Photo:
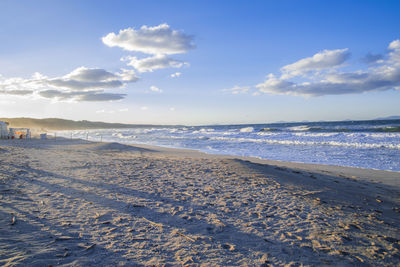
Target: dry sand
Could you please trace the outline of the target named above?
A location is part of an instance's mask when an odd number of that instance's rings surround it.
[[[113,143],[94,143],[81,140],[0,140],[0,266],[47,266],[51,265],[82,266],[200,266],[303,266],[337,265],[342,266],[400,266],[400,173],[329,166],[300,164],[223,156],[215,156],[196,152],[145,146],[130,146]]]

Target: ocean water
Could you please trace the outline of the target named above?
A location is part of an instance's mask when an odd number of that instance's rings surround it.
[[[355,167],[395,171],[400,172],[400,120],[373,120],[368,121],[317,122],[303,123],[286,123],[239,125],[190,126],[186,127],[182,126],[146,127],[127,129],[108,129],[81,131],[67,131],[57,132],[57,136],[63,136],[67,138],[81,138],[96,141],[117,142],[129,144],[145,144],[179,148],[199,150],[207,153],[258,157],[264,159]]]

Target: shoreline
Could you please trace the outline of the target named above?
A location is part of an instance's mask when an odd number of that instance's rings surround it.
[[[153,145],[143,144],[139,144],[112,142],[103,142],[93,141],[81,139],[75,139],[96,143],[117,143],[122,145],[133,146],[163,151],[163,150],[168,151],[172,153],[176,152],[185,153],[185,152],[192,153],[197,153],[204,154],[208,156],[214,156],[219,158],[235,159],[235,158],[256,163],[263,164],[273,165],[291,168],[295,168],[307,170],[308,169],[316,171],[327,170],[335,172],[339,174],[337,169],[343,170],[347,173],[351,173],[354,175],[363,175],[368,177],[371,179],[375,176],[381,177],[379,178],[385,180],[381,182],[388,182],[389,185],[396,186],[400,188],[400,171],[383,170],[377,169],[367,168],[348,166],[324,164],[318,164],[298,162],[293,161],[275,160],[261,158],[257,157],[249,156],[243,156],[224,154],[220,154],[208,153],[204,151],[199,150],[174,147]],[[386,180],[388,175],[390,177],[390,181]]]
[[[257,157],[267,159],[314,164],[321,164],[353,167],[400,172],[400,167],[398,159],[400,155],[399,135],[395,133],[389,133],[383,132],[377,127],[375,122],[367,125],[343,122],[336,126],[326,122],[318,122],[318,126],[314,127],[310,123],[294,127],[284,124],[282,126],[269,128],[265,125],[251,126],[241,128],[237,125],[220,126],[171,128],[165,127],[139,130],[131,129],[96,130],[88,131],[64,131],[64,136],[68,138],[73,133],[76,138],[86,138],[87,133],[91,140],[100,141],[100,135],[108,142],[138,143],[180,148],[192,148],[203,152],[222,155],[231,155]]]
[[[209,153],[205,151],[200,150],[190,149],[183,148],[170,146],[152,145],[138,143],[108,142],[104,143],[118,143],[126,145],[137,146],[146,146],[160,148],[165,148],[174,150],[185,150],[194,151],[199,153],[203,153],[208,155],[212,155],[224,157],[224,156],[229,157],[234,157],[246,159],[247,158],[253,161],[263,161],[268,162],[272,164],[281,165],[278,163],[285,163],[302,165],[321,166],[325,166],[329,168],[329,166],[334,167],[347,168],[352,169],[356,169],[376,171],[380,172],[381,171],[393,173],[399,173],[400,175],[400,170],[398,171],[369,168],[351,166],[337,165],[330,164],[314,163],[309,163],[297,161],[274,160],[270,159],[253,156],[244,156],[228,154]],[[91,141],[96,143],[97,141]]]
[[[285,163],[293,164],[301,166],[302,165],[317,166],[321,166],[321,167],[325,166],[328,168],[333,167],[346,168],[358,170],[358,169],[363,170],[377,171],[378,172],[382,171],[391,173],[400,174],[400,169],[399,171],[393,170],[386,170],[373,168],[369,168],[350,166],[338,165],[318,163],[309,163],[297,161],[275,160],[253,156],[244,156],[228,154],[209,153],[205,151],[188,148],[183,148],[179,147],[156,145],[151,145],[140,143],[128,143],[112,141],[112,142],[92,140],[87,140],[80,138],[73,138],[72,140],[80,140],[97,143],[118,143],[126,145],[135,146],[145,146],[159,148],[163,148],[175,150],[193,151],[195,152],[224,157],[235,157],[244,159],[247,158],[250,160],[257,162],[264,161],[271,164],[281,165],[280,163],[284,163],[282,165],[285,165]],[[71,140],[71,139],[64,137],[56,137],[59,138],[64,138],[67,140]]]
[[[299,265],[338,265],[343,266],[366,265],[394,266],[400,264],[400,189],[398,177],[391,172],[325,165],[317,165],[266,160],[254,158],[207,154],[200,151],[143,145],[129,145],[118,143],[95,142],[78,139],[48,140],[33,139],[29,140],[0,141],[0,256],[0,265],[41,265],[82,266],[117,265],[127,266],[180,265],[196,266],[207,265],[233,266],[242,265],[274,266]]]
[[[329,169],[342,168],[351,172],[357,172],[357,170],[364,172],[372,172],[379,175],[380,172],[385,172],[389,174],[392,173],[395,175],[400,174],[400,171],[386,170],[360,167],[339,165],[328,164],[314,163],[308,163],[297,161],[274,160],[253,156],[245,156],[226,154],[209,153],[205,151],[188,148],[175,147],[171,146],[153,145],[138,143],[110,142],[106,141],[86,140],[82,138],[72,138],[72,139],[60,136],[57,136],[57,140],[52,139],[48,138],[47,141],[58,141],[62,140],[66,141],[70,140],[79,140],[84,142],[95,143],[95,144],[99,143],[110,144],[115,143],[128,146],[148,148],[161,151],[180,152],[185,152],[205,154],[205,155],[218,157],[235,158],[246,160],[257,163],[264,164],[302,168],[306,169],[309,167],[312,169],[322,169],[327,168]],[[34,137],[30,140],[41,140],[38,138]],[[400,182],[396,185],[400,187]],[[14,140],[18,142],[22,140]]]

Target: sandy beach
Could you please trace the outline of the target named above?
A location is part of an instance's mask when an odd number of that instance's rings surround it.
[[[0,140],[0,266],[227,266],[400,266],[400,173],[343,167],[271,161],[249,158],[210,155],[194,151],[162,148],[139,145],[131,146],[115,143],[99,143],[80,140]]]

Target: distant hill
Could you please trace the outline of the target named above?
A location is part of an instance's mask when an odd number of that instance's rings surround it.
[[[378,118],[375,120],[400,120],[400,116],[387,116],[389,117]]]
[[[158,125],[148,125],[128,124],[116,123],[94,122],[85,120],[79,121],[70,120],[55,118],[38,119],[30,118],[0,118],[0,121],[5,121],[9,123],[9,127],[13,127],[16,128],[21,127],[30,128],[36,131],[43,131],[45,132],[51,130],[73,130],[96,129],[124,128],[152,127]]]

